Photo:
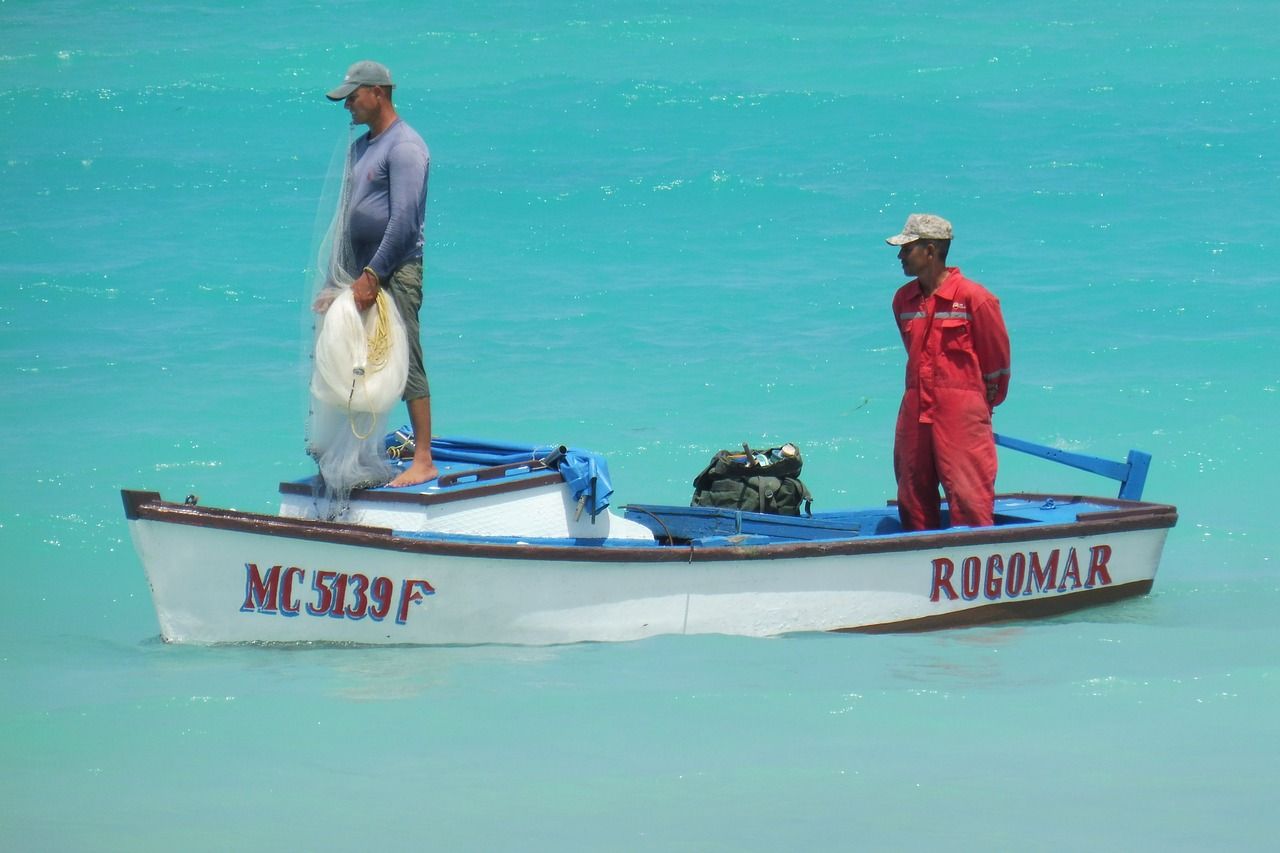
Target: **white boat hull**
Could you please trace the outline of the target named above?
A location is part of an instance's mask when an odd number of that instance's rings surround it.
[[[131,535],[148,577],[163,639],[170,642],[338,642],[368,644],[550,644],[589,641],[628,641],[661,634],[722,634],[765,636],[807,631],[875,631],[926,629],[1056,613],[1148,592],[1155,575],[1168,529],[1177,519],[1172,507],[1143,503],[1068,525],[1002,527],[846,540],[714,548],[546,545],[409,538],[380,529],[165,503],[152,493],[127,492],[125,497]]]

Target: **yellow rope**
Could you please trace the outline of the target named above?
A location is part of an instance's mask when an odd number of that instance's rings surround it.
[[[377,321],[373,332],[368,341],[367,357],[372,373],[380,370],[387,362],[391,346],[389,307],[390,301],[384,289],[379,289],[375,302],[377,310]]]

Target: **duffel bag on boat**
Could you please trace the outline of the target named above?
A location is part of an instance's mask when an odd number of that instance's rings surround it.
[[[744,444],[744,452],[736,453],[726,450],[719,451],[693,482],[695,489],[691,506],[731,508],[746,511],[799,516],[803,505],[805,514],[811,514],[812,495],[798,477],[804,464],[799,450],[793,443],[765,450],[753,450]]]

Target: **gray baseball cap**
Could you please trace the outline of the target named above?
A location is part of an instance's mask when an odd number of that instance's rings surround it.
[[[374,61],[363,60],[355,63],[348,68],[342,84],[327,93],[326,97],[333,101],[343,101],[354,91],[361,86],[394,86],[390,73],[386,66]]]
[[[900,246],[922,239],[934,239],[951,240],[953,236],[953,231],[951,223],[942,217],[931,214],[909,214],[901,233],[885,239],[888,244]]]

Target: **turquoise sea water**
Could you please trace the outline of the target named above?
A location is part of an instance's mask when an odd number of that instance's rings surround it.
[[[274,3],[133,5],[9,0],[0,4],[0,405],[4,484],[0,506],[0,848],[16,850],[336,850],[1271,849],[1275,840],[1280,640],[1273,509],[1280,374],[1274,259],[1280,183],[1280,17],[1272,3],[833,3]],[[1000,295],[1015,347],[1013,385],[996,427],[1007,434],[1118,459],[1132,446],[1155,455],[1146,495],[1181,509],[1152,596],[1055,620],[905,636],[696,637],[548,648],[167,648],[120,511],[122,486],[271,511],[277,482],[310,472],[302,447],[307,338],[304,296],[332,158],[348,139],[345,113],[321,97],[354,59],[385,61],[400,81],[396,103],[432,147],[424,332],[439,433],[588,446],[609,455],[618,501],[686,502],[692,478],[718,447],[794,440],[820,509],[879,503],[892,494],[890,451],[903,362],[887,305],[901,273],[884,239],[913,211],[941,212],[957,225],[952,260]],[[1108,482],[1005,455],[999,489],[1106,492]]]

